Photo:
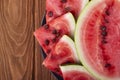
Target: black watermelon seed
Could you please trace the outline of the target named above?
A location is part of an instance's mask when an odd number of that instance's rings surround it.
[[[55,28],[52,32],[52,34],[57,34],[57,30]]]
[[[60,32],[59,31],[56,35],[56,37],[59,37],[60,36]]]
[[[47,38],[45,41],[46,46],[47,44],[48,46],[50,42]]]
[[[48,14],[49,17],[52,17],[53,16],[53,12],[51,11],[49,11]]]
[[[107,68],[111,67],[111,64],[110,63],[106,63],[104,67]]]
[[[106,31],[102,31],[101,35],[102,33],[102,36],[107,36],[107,32]]]
[[[70,7],[66,7],[65,10],[67,12],[71,11],[71,8]]]
[[[110,14],[111,13],[107,10],[106,9],[105,14],[109,16]]]
[[[49,25],[47,24],[43,26],[45,27],[43,28],[48,29],[49,27]]]
[[[68,2],[66,1],[68,0],[62,0],[59,2],[64,3]]]
[[[101,30],[103,31],[106,31],[106,26],[101,26]]]

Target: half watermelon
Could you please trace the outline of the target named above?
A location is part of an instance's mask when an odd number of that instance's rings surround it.
[[[120,64],[119,60],[120,56],[120,0],[92,0],[85,8],[81,14],[77,22],[77,26],[75,34],[75,41],[77,50],[82,63],[91,73],[99,78],[99,79],[104,80],[120,80]]]

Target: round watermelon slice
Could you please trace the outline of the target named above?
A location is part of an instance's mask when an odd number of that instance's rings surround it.
[[[48,22],[56,18],[57,17],[62,15],[68,12],[71,12],[74,16],[76,19],[77,19],[81,11],[88,2],[88,0],[46,0],[46,21]]]
[[[90,72],[102,80],[120,80],[120,60],[119,62],[120,54],[120,0],[92,0],[86,7],[79,17],[75,34],[75,41],[78,53],[82,63],[89,71]]]
[[[75,26],[75,21],[73,15],[71,13],[67,13],[55,19],[44,25],[35,31],[34,34],[39,43],[43,49],[45,51],[46,55],[50,54],[54,48],[56,44],[59,40],[64,34],[68,35],[73,38]]]
[[[61,69],[64,80],[98,80],[90,74],[83,66],[77,65],[66,65],[64,66],[60,66],[60,70]]]
[[[72,38],[71,40],[68,36],[64,35],[59,41],[56,45],[53,52],[47,56],[45,60],[43,61],[43,65],[49,69],[50,70],[60,75],[62,75],[59,67],[61,64],[75,63],[79,63],[79,61],[76,50],[74,42],[73,43]]]

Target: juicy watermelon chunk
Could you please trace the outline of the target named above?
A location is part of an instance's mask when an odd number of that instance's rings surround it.
[[[53,51],[56,44],[63,35],[65,34],[70,36],[73,37],[75,26],[75,21],[73,15],[71,13],[67,13],[53,20],[41,27],[37,30],[34,32],[34,34],[39,43],[40,44],[47,55],[52,52],[52,49]]]
[[[57,17],[62,15],[68,12],[71,12],[74,16],[77,21],[77,19],[81,11],[88,2],[88,0],[46,0],[46,18],[47,22],[48,22],[56,18]]]
[[[64,66],[60,66],[60,70],[61,69],[64,80],[98,80],[90,74],[83,66],[77,65],[66,65]]]
[[[43,65],[49,69],[50,70],[60,75],[62,75],[60,70],[59,65],[69,63],[78,63],[79,61],[76,50],[74,43],[72,40],[72,38],[71,40],[68,36],[64,35],[59,41],[56,45],[53,52],[47,56],[43,63]]]

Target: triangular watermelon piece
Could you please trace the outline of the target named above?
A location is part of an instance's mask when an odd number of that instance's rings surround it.
[[[56,45],[53,52],[47,56],[43,63],[43,65],[49,69],[50,70],[61,75],[61,71],[60,70],[59,65],[69,63],[79,63],[79,61],[76,50],[74,42],[73,43],[72,38],[71,40],[68,36],[64,35],[59,41]]]
[[[53,51],[56,44],[63,35],[65,34],[70,36],[73,37],[75,26],[75,21],[73,15],[71,13],[67,13],[51,21],[38,29],[34,32],[34,34],[39,43],[47,55],[52,52],[52,49]]]
[[[99,80],[97,79],[90,74],[83,66],[77,65],[73,64],[75,65],[68,65],[60,66],[60,70],[61,69],[64,80]]]

